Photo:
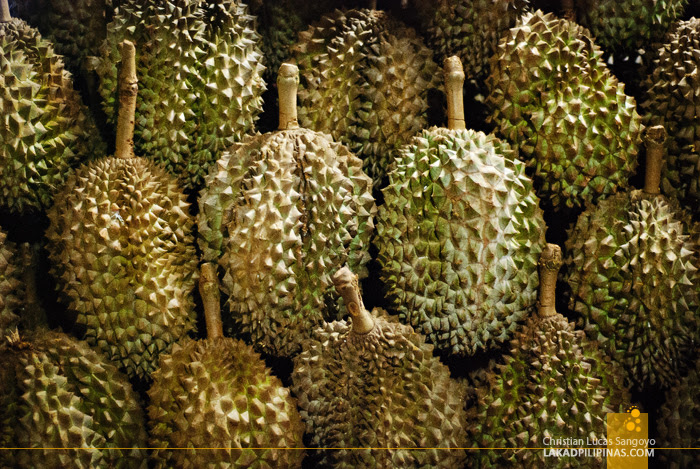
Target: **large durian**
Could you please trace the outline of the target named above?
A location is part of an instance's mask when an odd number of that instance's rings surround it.
[[[278,80],[280,96],[280,122],[278,131],[249,137],[226,152],[212,169],[200,198],[199,238],[204,260],[218,262],[223,274],[222,288],[228,296],[227,306],[232,322],[259,350],[276,355],[290,356],[298,351],[300,340],[335,311],[336,301],[327,267],[346,262],[363,276],[367,275],[366,264],[370,258],[368,251],[376,208],[371,193],[371,180],[363,173],[361,160],[327,135],[300,128],[297,123],[296,96],[298,67],[283,63]]]
[[[63,299],[77,316],[77,322],[86,328],[86,338],[119,364],[131,376],[145,378],[156,368],[158,354],[169,349],[170,345],[195,327],[192,294],[197,274],[197,262],[193,234],[194,222],[188,214],[189,205],[184,194],[173,177],[158,165],[144,158],[134,156],[133,143],[134,117],[137,89],[133,44],[125,40],[121,55],[123,59],[120,87],[120,109],[115,156],[99,159],[78,169],[58,194],[55,205],[49,211],[50,224],[47,233],[52,270]]]
[[[200,291],[204,305],[208,339],[196,341],[188,338],[174,345],[171,352],[160,357],[160,365],[153,375],[153,383],[148,392],[150,403],[148,409],[150,433],[151,460],[155,468],[197,468],[215,466],[235,468],[299,468],[304,457],[304,450],[302,440],[304,429],[295,400],[279,379],[272,375],[259,355],[248,345],[239,340],[224,337],[220,314],[219,287],[215,264],[207,263],[202,266],[200,281]]]
[[[401,146],[427,125],[428,90],[438,87],[437,66],[432,58],[432,53],[414,31],[382,11],[363,9],[344,11],[338,10],[323,17],[310,28],[299,35],[300,41],[294,48],[294,57],[301,71],[300,108],[300,124],[313,130],[329,133],[337,140],[345,144],[364,161],[365,170],[378,188],[383,184],[387,169]]]
[[[687,213],[682,210],[676,200],[659,194],[659,175],[665,135],[663,127],[657,126],[647,131],[647,171],[644,189],[618,193],[582,213],[567,240],[566,279],[572,291],[570,306],[582,315],[582,324],[591,339],[597,341],[605,352],[624,367],[632,383],[637,387],[653,384],[668,386],[684,373],[697,348],[700,330],[700,225],[693,223]]]
[[[0,448],[0,466],[16,468],[124,468],[146,468],[146,430],[144,414],[127,378],[103,356],[97,353],[84,343],[59,332],[40,330],[21,339],[17,332],[3,339],[0,345]]]
[[[18,314],[21,301],[21,292],[20,288],[21,272],[17,250],[15,244],[7,239],[7,235],[4,231],[0,230],[0,338],[4,337],[19,326],[20,318]]]
[[[102,47],[97,71],[101,78],[100,90],[105,111],[110,122],[115,123],[117,118],[117,64],[120,60],[119,43],[126,38],[139,44],[137,67],[142,89],[138,99],[135,144],[138,153],[164,165],[169,171],[178,176],[186,189],[198,191],[208,170],[222,151],[251,131],[262,108],[261,96],[264,90],[262,56],[258,47],[259,37],[254,28],[254,17],[248,14],[247,5],[239,0],[122,0],[108,28],[107,38]]]
[[[62,184],[72,168],[86,158],[103,155],[104,148],[95,127],[78,93],[74,90],[71,76],[64,68],[62,57],[54,52],[53,45],[22,20],[10,18],[7,0],[0,1],[0,205],[14,213],[40,212],[51,205],[54,189]]]
[[[467,443],[464,427],[465,412],[464,407],[465,389],[450,377],[449,370],[433,354],[433,347],[410,327],[399,323],[379,308],[369,312],[364,309],[356,277],[344,266],[333,277],[336,287],[342,296],[352,319],[327,323],[314,331],[312,338],[303,343],[303,350],[294,360],[292,392],[299,398],[299,405],[314,447],[318,447],[322,466],[336,468],[454,468],[463,466],[466,457],[463,449]]]
[[[525,164],[515,158],[517,153],[506,143],[493,136],[465,129],[462,90],[464,76],[459,59],[453,56],[445,61],[448,98],[448,128],[433,128],[425,131],[400,150],[389,174],[389,184],[383,191],[385,203],[379,208],[376,238],[380,275],[387,293],[391,311],[399,314],[402,321],[409,323],[439,348],[456,354],[471,355],[479,350],[494,347],[510,338],[519,321],[524,319],[536,299],[538,255],[544,245],[545,223],[531,181],[525,174]]]
[[[670,35],[668,43],[664,44],[658,51],[658,57],[654,62],[653,71],[644,84],[646,91],[646,100],[641,104],[646,113],[645,118],[649,125],[663,125],[669,133],[668,153],[662,173],[662,190],[665,194],[677,197],[695,216],[700,217],[700,123],[698,110],[700,106],[700,19],[693,18],[680,23],[674,33]]]
[[[606,354],[555,310],[555,289],[557,273],[562,263],[561,249],[557,245],[549,244],[542,253],[540,260],[540,294],[537,309],[522,328],[518,330],[509,345],[509,351],[487,374],[484,387],[477,389],[478,403],[468,411],[467,432],[474,448],[480,448],[469,461],[469,466],[477,468],[533,468],[605,467],[603,458],[593,456],[584,458],[566,457],[545,459],[542,449],[543,438],[560,439],[606,439],[606,413],[621,412],[622,406],[629,403],[629,393],[621,385],[623,371],[610,362]],[[552,443],[554,447],[568,446]]]
[[[634,99],[625,94],[623,85],[610,72],[601,58],[602,52],[591,38],[588,31],[574,23],[537,10],[533,13],[526,13],[502,39],[490,64],[491,69],[487,84],[489,91],[487,102],[491,109],[491,121],[497,126],[496,132],[519,148],[521,157],[533,171],[539,195],[556,209],[580,207],[586,202],[594,202],[626,187],[637,163],[636,157],[640,140],[641,122]]]

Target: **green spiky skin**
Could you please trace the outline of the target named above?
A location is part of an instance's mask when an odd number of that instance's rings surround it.
[[[508,144],[492,136],[470,130],[451,130],[434,128],[424,132],[401,150],[389,176],[389,185],[383,190],[385,203],[379,209],[375,242],[383,281],[392,310],[439,348],[454,354],[471,355],[480,350],[494,347],[508,339],[536,300],[538,280],[537,265],[539,254],[544,246],[545,223],[531,181],[525,174],[525,165],[518,160]]]
[[[695,448],[700,438],[700,360],[693,369],[678,383],[668,390],[665,397],[665,401],[656,419],[659,436],[656,444],[662,448]],[[697,450],[687,449],[685,450],[668,450],[660,452],[661,459],[665,467],[669,469],[680,469],[696,467],[700,467],[700,454]]]
[[[299,36],[300,41],[294,48],[294,56],[300,70],[299,121],[306,128],[329,133],[337,140],[348,145],[351,151],[364,160],[365,170],[377,186],[381,186],[389,165],[394,159],[399,147],[427,126],[428,90],[440,87],[441,78],[431,53],[414,31],[381,11],[365,10],[334,11]]]
[[[596,39],[596,43],[606,51],[616,53],[628,53],[644,47],[651,43],[661,41],[664,35],[674,21],[682,16],[688,0],[575,0],[574,4],[576,8],[577,21],[589,30]]]
[[[21,340],[28,341],[17,347],[4,342],[0,349],[0,446],[14,448],[36,448],[31,450],[3,450],[3,456],[8,458],[5,463],[14,468],[146,468],[146,450],[147,438],[144,414],[127,378],[101,354],[97,353],[85,344],[62,333],[47,331],[39,331]]]
[[[137,72],[140,90],[137,100],[135,138],[136,153],[160,163],[179,178],[186,190],[199,190],[209,167],[223,150],[253,130],[254,123],[262,108],[261,96],[264,90],[262,55],[258,47],[260,37],[254,29],[254,18],[248,14],[246,5],[236,0],[165,0],[157,2],[143,2],[139,0],[124,0],[116,11],[113,21],[108,25],[107,39],[103,45],[97,71],[101,78],[100,90],[104,108],[110,123],[115,123],[117,116],[117,65],[121,59],[119,45],[123,39],[132,40],[136,46]]]
[[[694,225],[675,200],[634,191],[617,194],[585,212],[580,216],[567,241],[566,279],[572,290],[570,306],[582,315],[584,327],[590,338],[599,342],[602,349],[625,369],[632,383],[640,389],[648,384],[668,386],[684,373],[696,350],[700,327],[700,226]]]
[[[5,232],[0,229],[0,340],[18,327],[20,320],[18,314],[21,301],[21,287],[20,280],[21,270],[18,255],[15,244],[8,240]]]
[[[497,127],[496,132],[519,148],[521,156],[533,170],[539,195],[556,209],[577,208],[613,194],[619,188],[625,188],[637,164],[636,156],[641,139],[641,119],[635,109],[635,100],[624,93],[624,86],[609,71],[601,58],[602,52],[593,42],[587,30],[575,24],[538,11],[524,15],[499,43],[498,52],[490,59],[491,74],[487,81],[489,92],[487,102],[492,111],[491,120]]]
[[[302,416],[311,435],[312,446],[319,447],[322,467],[331,467],[336,469],[365,468],[461,468],[466,458],[463,448],[468,444],[464,428],[465,412],[464,407],[465,389],[450,377],[449,370],[433,354],[433,347],[410,327],[399,323],[381,310],[375,309],[372,313],[375,328],[365,334],[352,333],[352,321],[335,321],[315,330],[313,338],[303,344],[303,352],[294,359],[292,392],[298,397]]]
[[[663,125],[668,132],[669,140],[667,145],[668,151],[662,171],[662,188],[664,193],[678,198],[696,217],[700,217],[700,126],[696,109],[700,106],[700,78],[697,73],[700,66],[700,20],[693,18],[688,21],[680,23],[667,44],[660,48],[651,74],[645,82],[646,98],[642,105],[646,112],[645,119],[648,125]]]
[[[61,291],[61,298],[77,316],[77,323],[87,327],[86,340],[104,352],[132,377],[147,378],[157,365],[157,356],[195,327],[195,315],[192,294],[197,276],[197,262],[193,233],[194,223],[188,213],[189,205],[175,179],[159,166],[143,158],[123,159],[108,157],[79,168],[57,196],[57,202],[49,212],[50,224],[47,233],[53,275]]]
[[[629,394],[621,385],[623,372],[608,359],[604,352],[600,350],[560,314],[543,317],[536,313],[515,335],[510,344],[510,352],[489,372],[484,387],[478,390],[478,403],[468,411],[467,431],[473,448],[541,448],[543,437],[560,438],[591,438],[604,439],[606,435],[606,413],[623,411],[623,406],[629,403]],[[542,450],[507,450],[487,449],[474,452],[468,466],[476,468],[536,468],[605,467],[604,460],[591,458],[545,458]]]
[[[161,357],[159,369],[154,373],[154,382],[148,393],[150,400],[148,410],[151,433],[150,446],[156,449],[150,454],[154,468],[200,468],[213,466],[239,468],[299,468],[304,457],[303,442],[304,427],[294,399],[278,378],[272,375],[262,359],[252,348],[241,341],[227,338],[196,341],[186,339],[173,347],[172,352]],[[167,448],[191,448],[186,451]]]
[[[53,189],[61,186],[71,169],[87,158],[104,155],[104,148],[86,108],[81,102],[79,94],[74,90],[71,76],[64,68],[62,57],[56,54],[51,43],[43,39],[38,32],[19,19],[13,19],[8,22],[0,23],[0,107],[3,111],[0,117],[0,204],[14,213],[40,212],[52,204]]]
[[[250,137],[235,146],[213,167],[200,198],[199,239],[203,260],[218,262],[223,272],[222,290],[228,295],[227,305],[230,315],[224,315],[225,321],[231,321],[262,351],[276,355],[290,356],[298,352],[300,340],[325,319],[333,318],[338,300],[331,278],[332,267],[346,264],[361,277],[367,276],[366,264],[371,259],[368,251],[376,208],[371,193],[371,181],[362,170],[362,161],[328,136],[305,129],[295,129]]]

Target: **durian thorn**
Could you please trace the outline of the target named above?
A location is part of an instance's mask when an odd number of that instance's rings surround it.
[[[563,17],[568,20],[572,22],[576,22],[576,14],[574,6],[574,0],[562,0],[561,5],[561,9]]]
[[[444,59],[444,76],[447,100],[448,129],[453,130],[461,130],[466,129],[464,112],[463,89],[465,76],[462,63],[458,56],[452,56]]]
[[[9,22],[12,18],[9,8],[8,0],[0,0],[0,22]]]
[[[542,316],[548,316],[556,314],[555,304],[557,275],[562,264],[562,255],[560,246],[554,244],[548,243],[542,252],[538,261],[539,271],[539,282],[540,280],[538,303],[537,302],[538,313]]]
[[[129,158],[134,157],[134,137],[135,115],[138,87],[138,82],[136,73],[135,54],[135,46],[131,41],[125,40],[121,44],[121,54],[122,58],[119,81],[119,106],[116,141],[116,149],[115,156],[118,158]]]
[[[337,290],[342,297],[346,307],[352,316],[352,332],[356,334],[365,334],[371,331],[374,327],[374,321],[369,313],[364,307],[359,287],[358,277],[350,271],[348,267],[344,266],[333,275],[332,279]]]
[[[646,149],[646,166],[644,192],[650,194],[660,194],[660,189],[661,169],[664,156],[664,145],[667,134],[663,126],[659,125],[646,128],[644,132],[643,137]]]
[[[11,331],[9,335],[5,336],[5,338],[10,347],[17,350],[21,350],[28,349],[32,347],[32,343],[22,341],[19,331],[16,326],[14,331]]]
[[[214,339],[223,337],[223,329],[220,310],[220,292],[218,278],[215,264],[211,263],[206,263],[201,266],[199,284],[199,290],[203,303],[206,323],[207,335],[207,339]]]
[[[279,130],[286,130],[299,128],[297,117],[297,89],[299,81],[299,71],[297,65],[290,63],[283,63],[280,67],[277,80],[279,99]]]

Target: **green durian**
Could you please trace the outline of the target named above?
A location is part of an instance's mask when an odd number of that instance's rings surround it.
[[[648,385],[668,386],[684,373],[697,350],[700,328],[700,225],[694,224],[676,200],[659,194],[659,169],[663,152],[664,128],[659,126],[650,128],[647,138],[647,177],[644,190],[619,193],[582,212],[567,240],[566,272],[565,279],[571,288],[570,307],[582,316],[582,325],[591,339],[598,342],[602,350],[622,366],[635,387],[642,388]]]
[[[471,355],[480,350],[492,348],[509,339],[520,321],[525,319],[536,298],[538,256],[544,245],[545,223],[530,179],[525,174],[525,164],[515,158],[516,152],[506,143],[491,135],[465,129],[462,90],[464,75],[458,57],[445,60],[448,98],[449,128],[434,128],[424,131],[401,149],[389,174],[389,184],[383,191],[385,205],[380,206],[377,219],[377,234],[373,242],[377,246],[380,277],[386,290],[390,310],[425,336],[438,348],[454,354]]]
[[[521,157],[533,171],[538,194],[555,209],[582,207],[587,202],[594,202],[627,187],[629,177],[634,174],[642,124],[633,98],[625,94],[623,85],[610,72],[601,58],[602,52],[592,39],[588,31],[574,23],[537,10],[523,15],[516,24],[500,41],[497,52],[490,61],[491,73],[487,81],[489,92],[487,103],[491,109],[490,121],[496,125],[496,133],[518,147]]]
[[[300,340],[335,312],[336,301],[327,267],[346,262],[363,276],[367,275],[366,264],[371,259],[368,251],[376,208],[371,193],[371,180],[363,173],[361,160],[327,135],[300,128],[297,123],[296,104],[297,66],[283,63],[278,80],[280,95],[280,125],[278,131],[248,137],[225,153],[212,169],[199,200],[199,239],[203,260],[217,262],[223,275],[222,288],[228,297],[225,321],[245,335],[258,350],[275,355],[290,356],[298,352]]]
[[[79,168],[60,191],[49,213],[50,224],[47,233],[53,275],[61,292],[61,297],[71,311],[77,315],[77,323],[86,328],[86,340],[104,352],[132,377],[144,379],[156,368],[158,355],[170,348],[171,344],[195,328],[195,315],[192,295],[197,275],[197,260],[194,242],[194,220],[188,215],[189,205],[182,190],[174,178],[158,165],[144,158],[134,156],[133,144],[134,112],[136,105],[137,84],[133,53],[134,45],[125,40],[122,52],[123,60],[120,90],[120,113],[115,156],[100,159]]]
[[[146,429],[144,415],[136,395],[126,377],[110,362],[85,344],[62,333],[45,330],[39,330],[21,339],[17,332],[3,338],[0,347],[0,447],[14,449],[2,449],[0,466],[16,468],[125,468],[146,468]]]
[[[120,60],[119,43],[127,38],[138,43],[137,64],[141,85],[136,114],[135,145],[138,153],[163,165],[172,173],[178,176],[186,190],[197,190],[202,186],[204,177],[221,152],[253,130],[255,120],[262,109],[262,94],[264,90],[262,56],[258,46],[260,38],[254,28],[254,17],[248,14],[246,4],[236,0],[161,0],[146,2],[139,0],[122,0],[108,26],[107,38],[102,47],[97,71],[101,78],[100,91],[103,98],[103,107],[111,124],[117,120],[117,64]]]
[[[352,317],[350,321],[335,321],[316,328],[311,338],[303,342],[303,350],[294,360],[292,392],[299,398],[299,407],[312,442],[321,456],[322,467],[342,468],[461,468],[467,458],[463,448],[467,445],[464,407],[465,389],[450,377],[449,369],[433,356],[433,347],[410,327],[399,323],[379,308],[369,312],[365,310],[360,294],[357,277],[345,266],[336,272],[333,279]]]
[[[468,412],[467,431],[472,447],[481,449],[473,452],[467,467],[482,468],[535,468],[606,467],[603,457],[577,457],[545,458],[542,439],[605,439],[607,434],[606,413],[621,412],[629,400],[629,392],[621,385],[623,372],[591,341],[554,309],[557,273],[562,263],[561,249],[556,245],[549,244],[544,250],[540,259],[540,296],[537,309],[522,328],[518,330],[509,345],[509,352],[498,361],[488,373],[482,388],[477,389],[478,401]],[[551,443],[553,447],[569,446]]]
[[[7,239],[7,235],[4,231],[0,230],[0,338],[4,337],[17,328],[20,322],[19,309],[21,305],[21,299],[22,295],[21,286],[21,277],[22,269],[19,262],[20,260],[15,244]]]

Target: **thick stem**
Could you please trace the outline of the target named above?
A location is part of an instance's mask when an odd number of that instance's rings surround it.
[[[21,320],[21,324],[25,330],[35,329],[39,327],[48,327],[48,317],[43,307],[39,296],[37,284],[38,258],[40,249],[39,245],[27,243],[23,243],[20,248],[20,252],[22,261],[22,280],[24,284],[24,305]]]
[[[541,316],[548,316],[556,314],[555,304],[557,275],[562,264],[562,259],[561,248],[555,244],[548,243],[540,256],[538,264],[539,268],[539,278],[540,284],[539,288],[538,311]]]
[[[277,80],[279,99],[279,130],[286,130],[299,128],[297,117],[297,89],[299,81],[298,68],[296,65],[289,63],[283,63],[280,67]]]
[[[377,10],[377,0],[369,0],[369,9],[372,10]]]
[[[463,89],[465,77],[461,60],[456,56],[452,56],[445,59],[444,64],[444,76],[447,98],[448,129],[455,130],[462,130],[466,128],[465,124],[463,94]]]
[[[9,8],[8,0],[0,0],[0,22],[8,22],[12,19]]]
[[[646,129],[644,133],[644,140],[646,148],[646,166],[644,192],[650,194],[660,194],[660,189],[661,170],[664,154],[664,144],[667,136],[664,126],[658,125]]]
[[[359,288],[358,277],[352,273],[348,267],[344,266],[336,272],[332,279],[339,294],[343,297],[346,307],[352,316],[353,320],[352,325],[352,332],[358,334],[365,334],[371,331],[374,326],[374,322],[370,314],[364,307]]]
[[[572,22],[576,22],[576,15],[574,5],[574,0],[561,0],[561,8],[563,17]]]
[[[220,310],[220,294],[218,278],[215,264],[211,263],[206,263],[201,266],[199,284],[199,291],[203,302],[208,339],[214,339],[223,337],[223,329]]]
[[[119,108],[116,139],[116,149],[115,156],[119,158],[129,158],[134,157],[134,144],[133,140],[135,123],[135,115],[138,86],[138,82],[136,73],[135,54],[135,45],[130,41],[126,40],[121,43],[121,53],[122,59],[119,82]]]

